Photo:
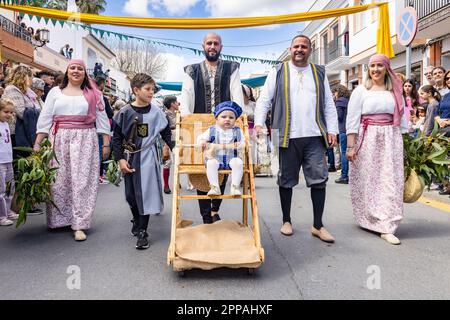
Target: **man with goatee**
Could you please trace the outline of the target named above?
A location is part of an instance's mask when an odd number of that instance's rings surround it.
[[[233,101],[242,107],[244,104],[239,71],[239,63],[219,59],[222,48],[222,39],[217,33],[208,33],[203,40],[203,48],[205,56],[205,60],[200,63],[189,65],[184,68],[185,72],[180,100],[180,111],[182,115],[194,113],[214,113],[215,107],[220,103],[226,101]],[[221,202],[219,199],[205,200],[199,200],[200,211],[204,223],[211,223],[220,220],[218,213]],[[227,179],[226,175],[220,187],[223,195]],[[208,193],[198,190],[197,195],[205,195]]]
[[[325,155],[327,148],[335,145],[338,128],[337,114],[324,66],[307,63],[312,51],[310,39],[304,35],[298,35],[291,41],[290,52],[290,60],[276,66],[269,73],[256,105],[254,120],[255,124],[254,130],[261,135],[267,112],[271,109],[271,122],[273,142],[279,149],[279,163],[278,184],[283,217],[283,223],[280,231],[284,235],[289,236],[293,234],[290,211],[293,189],[299,182],[299,172],[302,167],[307,187],[311,189],[311,197],[314,221],[311,231],[312,235],[317,237],[326,242],[334,242],[334,238],[324,227],[322,223],[322,216],[324,211],[326,183],[328,179],[328,171]]]

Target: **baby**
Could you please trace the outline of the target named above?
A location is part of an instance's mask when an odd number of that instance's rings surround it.
[[[235,126],[236,119],[242,114],[242,110],[240,106],[234,102],[230,101],[225,101],[216,106],[214,113],[216,120],[216,124],[211,127],[198,137],[197,142],[204,150],[208,147],[205,153],[205,159],[207,171],[207,177],[211,187],[208,193],[209,196],[221,195],[219,184],[218,170],[231,170],[232,183],[230,190],[230,195],[237,196],[242,194],[239,189],[243,174],[243,162],[239,155],[239,151],[245,147],[245,140],[242,131],[239,126]]]

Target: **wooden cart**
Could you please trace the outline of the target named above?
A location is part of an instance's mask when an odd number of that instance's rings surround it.
[[[206,171],[203,152],[196,144],[197,137],[216,121],[212,114],[191,114],[182,118],[178,112],[176,120],[176,145],[173,150],[174,158],[174,172],[171,235],[171,241],[168,249],[167,262],[177,272],[183,277],[185,270],[196,268],[206,270],[224,267],[233,268],[246,268],[250,274],[264,262],[264,250],[261,245],[260,232],[256,199],[250,140],[246,114],[236,121],[243,131],[246,144],[242,159],[244,163],[243,191],[241,196],[222,195],[213,197],[219,199],[242,199],[242,222],[226,220],[221,220],[211,224],[204,224],[193,226],[191,221],[182,220],[180,209],[180,200],[212,199],[210,196],[188,195],[181,195],[180,184],[180,174],[203,175],[206,180]],[[248,204],[249,200],[251,205],[251,225],[249,219]],[[218,174],[230,174],[231,170],[220,170]],[[226,213],[221,216],[226,219]]]

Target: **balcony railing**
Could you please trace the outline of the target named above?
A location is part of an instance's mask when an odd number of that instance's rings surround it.
[[[26,30],[26,29],[21,26],[16,24],[12,21],[0,15],[0,25],[2,29],[3,30],[8,33],[27,42],[31,44],[32,42],[32,36]]]
[[[349,53],[349,46],[348,42],[343,41],[343,36],[341,36],[335,41],[329,42],[327,47],[324,52],[325,64],[327,64],[338,58],[343,56],[348,57]]]
[[[447,6],[450,6],[450,0],[405,0],[405,7],[410,6],[414,7],[416,9],[418,17],[419,20],[430,15],[439,10]]]

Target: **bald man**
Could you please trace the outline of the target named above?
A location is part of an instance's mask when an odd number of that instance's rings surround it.
[[[204,37],[202,46],[204,51],[205,59],[203,62],[186,66],[182,89],[182,93],[180,101],[180,110],[183,115],[193,113],[213,113],[216,105],[224,101],[233,101],[243,107],[244,104],[239,72],[239,63],[219,59],[222,48],[222,40],[219,34],[213,33],[209,33]]]
[[[242,92],[239,71],[239,63],[219,59],[222,48],[222,39],[217,33],[209,33],[204,37],[202,46],[204,51],[205,60],[200,63],[189,65],[184,68],[185,72],[180,100],[180,111],[182,115],[194,113],[214,113],[215,107],[220,103],[226,101],[233,101],[242,107],[244,106],[243,94]],[[200,213],[205,224],[213,223],[221,219],[218,214],[221,202],[220,199],[199,200]],[[222,195],[227,181],[226,175],[220,187]],[[198,190],[197,195],[205,195],[208,193]]]

